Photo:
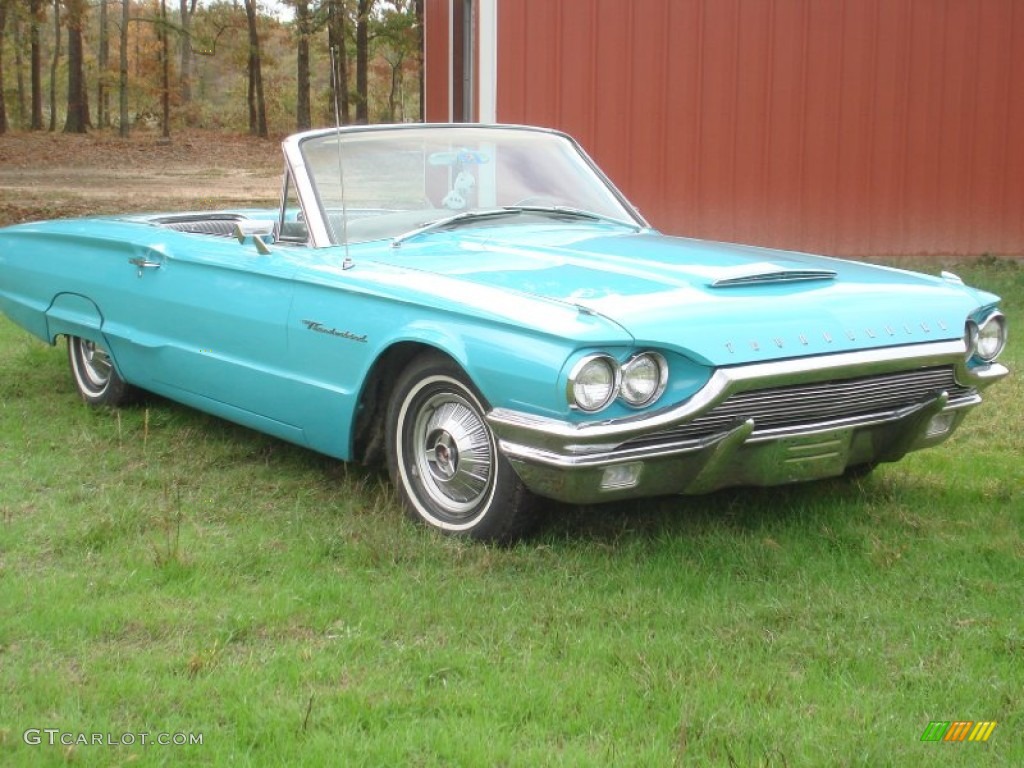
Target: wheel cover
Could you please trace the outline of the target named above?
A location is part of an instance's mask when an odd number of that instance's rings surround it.
[[[113,367],[108,353],[101,347],[97,346],[94,342],[83,340],[77,341],[78,349],[78,356],[82,364],[81,369],[83,384],[93,391],[101,391],[106,387],[110,380]]]
[[[469,518],[479,512],[479,506],[491,490],[494,467],[494,444],[481,414],[469,400],[456,393],[445,391],[428,396],[417,410],[410,436],[411,459],[423,488],[429,497],[446,516],[457,519]]]

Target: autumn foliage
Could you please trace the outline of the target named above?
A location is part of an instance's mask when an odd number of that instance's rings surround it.
[[[257,136],[334,123],[336,79],[338,111],[344,122],[384,122],[420,119],[422,0],[244,0],[0,0],[0,131],[50,128],[74,133],[99,128],[172,132],[195,128],[247,130]],[[331,78],[330,47],[334,47],[341,79]]]

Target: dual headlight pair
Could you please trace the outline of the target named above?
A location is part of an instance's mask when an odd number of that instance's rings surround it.
[[[573,368],[568,379],[567,396],[571,406],[585,412],[592,413],[606,408],[617,398],[630,407],[637,408],[648,406],[657,400],[665,390],[668,380],[668,365],[664,357],[659,353],[647,351],[635,355],[621,365],[615,358],[605,354],[592,354],[581,359]]]
[[[990,314],[979,323],[969,319],[966,324],[965,335],[965,342],[967,349],[967,361],[976,360],[986,363],[994,361],[1001,353],[1005,346],[1007,338],[1007,325],[1005,316],[997,311]]]

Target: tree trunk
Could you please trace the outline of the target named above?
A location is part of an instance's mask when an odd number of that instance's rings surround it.
[[[248,100],[249,112],[249,126],[250,134],[264,138],[268,136],[266,113],[261,67],[259,38],[258,33],[256,0],[244,0],[249,32],[249,61],[248,65],[249,75]]]
[[[181,22],[180,39],[181,49],[179,79],[181,104],[188,105],[192,99],[192,91],[191,86],[193,63],[193,59],[191,35],[191,21],[195,12],[197,0],[180,0],[180,12]]]
[[[3,43],[6,24],[8,0],[0,0],[0,134],[6,133],[8,127],[7,122],[4,89],[3,60]]]
[[[419,122],[425,122],[425,77],[423,77],[424,65],[424,0],[415,0],[416,30],[418,44],[417,49],[418,62],[420,75],[419,102]]]
[[[161,0],[160,9],[161,14],[160,27],[160,42],[161,72],[162,136],[165,140],[170,138],[170,87],[169,64],[170,53],[169,46],[169,32],[166,0]]]
[[[50,72],[50,108],[49,131],[55,131],[57,122],[57,76],[61,53],[61,27],[60,0],[53,0],[54,48]]]
[[[122,0],[122,10],[120,34],[119,73],[119,135],[123,138],[128,138],[130,132],[128,109],[128,27],[130,19],[130,3],[126,0]]]
[[[106,128],[110,126],[108,74],[109,59],[108,0],[100,0],[99,9],[100,13],[99,20],[99,46],[97,64],[98,71],[97,84],[97,125],[101,128]]]
[[[42,97],[41,66],[40,27],[42,8],[42,0],[30,0],[30,69],[31,91],[31,107],[30,130],[41,130],[43,126],[42,122]]]
[[[28,123],[28,110],[26,104],[26,92],[24,74],[24,64],[22,26],[20,14],[15,14],[13,20],[13,34],[15,49],[15,65],[18,108],[18,120],[19,128],[25,128]]]
[[[85,85],[84,66],[83,29],[86,12],[86,0],[66,0],[68,39],[68,78],[67,111],[64,133],[86,133],[90,124]]]
[[[389,61],[391,68],[391,84],[389,93],[388,110],[389,115],[388,118],[390,122],[401,122],[404,118],[404,109],[402,115],[398,114],[401,103],[402,77],[402,69],[404,65],[404,57],[398,56],[395,61]]]
[[[369,42],[368,28],[369,24],[369,14],[372,4],[372,0],[358,0],[356,36],[356,87],[357,91],[356,110],[356,124],[365,124],[369,123],[368,114],[368,64]]]
[[[341,123],[347,126],[351,121],[349,98],[347,50],[345,32],[345,10],[342,0],[330,0],[328,30],[329,46],[334,52],[334,69],[332,79],[332,93],[335,105],[339,107]]]
[[[295,5],[296,12],[297,42],[297,84],[296,107],[296,128],[299,132],[311,128],[310,90],[310,64],[309,43],[310,25],[308,0],[296,0]]]

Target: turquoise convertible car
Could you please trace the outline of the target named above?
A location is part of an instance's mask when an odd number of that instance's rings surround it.
[[[493,540],[510,540],[526,532],[545,498],[580,503],[804,481],[862,471],[945,440],[980,401],[983,389],[1008,373],[996,360],[1005,344],[1006,322],[993,295],[966,286],[952,273],[936,277],[803,254],[664,236],[652,229],[570,137],[548,130],[507,126],[419,125],[320,130],[294,135],[283,142],[284,174],[280,209],[126,216],[23,224],[0,230],[0,309],[21,326],[50,344],[65,336],[74,383],[86,403],[114,407],[144,389],[345,461],[384,461],[409,515],[446,532]]]

